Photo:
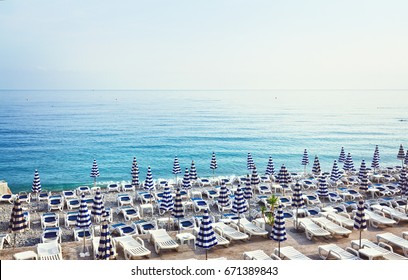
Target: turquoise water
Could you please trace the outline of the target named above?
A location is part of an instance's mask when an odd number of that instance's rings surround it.
[[[137,157],[140,170],[140,178],[144,180],[148,164],[152,169],[154,178],[174,178],[171,173],[174,156],[178,156],[182,170],[190,165],[194,158],[199,176],[209,176],[213,173],[209,168],[212,150],[217,154],[218,167],[216,175],[246,174],[246,153],[251,152],[258,170],[264,173],[269,155],[273,157],[276,170],[284,163],[290,171],[302,171],[301,160],[304,148],[308,149],[311,163],[315,154],[319,156],[323,169],[329,170],[340,151],[341,145],[353,155],[355,166],[359,166],[361,160],[371,161],[375,145],[379,145],[382,165],[397,165],[401,162],[395,158],[400,144],[408,147],[408,91],[302,91],[266,90],[262,91],[0,91],[0,179],[6,180],[13,191],[30,190],[35,169],[39,170],[43,188],[52,189],[72,188],[81,184],[93,184],[89,176],[93,159],[97,159],[100,172],[99,182],[130,180],[130,172],[133,156]]]

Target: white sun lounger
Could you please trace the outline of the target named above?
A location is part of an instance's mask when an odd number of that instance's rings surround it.
[[[346,237],[348,237],[352,232],[352,231],[337,224],[333,222],[325,217],[316,217],[310,219],[328,231],[333,235],[340,235]]]
[[[0,234],[0,250],[2,250],[4,245],[4,243],[10,244],[11,240],[9,234]]]
[[[296,260],[311,260],[311,259],[291,246],[287,246],[285,247],[281,247],[280,250],[280,257],[281,259]],[[278,250],[277,247],[274,251],[274,254],[276,255],[278,254]]]
[[[179,244],[173,239],[170,236],[165,229],[159,229],[155,230],[151,230],[149,231],[150,237],[149,241],[154,243],[155,250],[157,254],[159,254],[161,250],[168,249],[176,249],[178,252],[179,246]]]
[[[0,202],[7,202],[12,204],[14,201],[17,195],[13,194],[4,194],[0,196]]]
[[[50,242],[52,243],[38,243],[37,246],[37,252],[39,260],[62,260],[62,250],[60,244],[59,244],[55,242]]]
[[[243,232],[249,235],[249,237],[248,239],[252,237],[253,235],[258,236],[262,236],[266,238],[267,238],[268,232],[265,230],[256,225],[245,218],[241,218],[238,220],[230,220],[234,223],[236,223]],[[239,220],[239,225],[238,223]]]
[[[322,245],[318,247],[318,252],[320,257],[325,260],[331,259],[342,260],[361,260],[358,256],[358,252],[352,248],[348,247],[344,249],[335,244],[328,244],[326,245]]]
[[[401,255],[394,252],[392,247],[389,245],[382,242],[380,242],[377,244],[367,239],[361,239],[361,244],[362,248],[372,248],[383,253],[383,258],[387,260],[408,260],[408,259]],[[351,245],[353,249],[358,250],[359,248],[360,241],[358,240],[351,240]]]
[[[354,226],[354,220],[350,218],[350,216],[346,213],[342,213],[340,214],[332,212],[320,212],[320,215],[325,217],[330,220],[338,224],[343,227],[348,228],[353,228]]]
[[[402,249],[405,256],[408,257],[408,240],[407,240],[392,233],[387,232],[382,234],[377,234],[377,241],[380,242],[384,241],[385,243],[390,244],[394,246],[399,247]]]
[[[213,226],[214,230],[218,232],[220,235],[226,238],[231,241],[234,240],[248,240],[250,236],[246,234],[239,231],[237,226],[233,224],[230,226],[222,222],[218,222],[213,224]]]
[[[304,228],[305,230],[306,237],[310,240],[312,240],[314,236],[315,237],[327,237],[331,236],[331,233],[328,231],[324,229],[315,223],[309,218],[302,218],[297,220],[300,228]]]
[[[134,238],[130,236],[121,236],[123,237],[119,237],[115,238],[115,242],[116,242],[123,248],[125,259],[128,260],[132,259],[136,257],[145,257],[149,258],[151,255],[151,251],[146,248],[144,244],[144,241],[139,237]]]
[[[215,232],[215,236],[217,240],[217,246],[221,246],[228,247],[230,243],[230,241],[224,237]]]
[[[248,251],[243,253],[243,259],[246,260],[272,260],[272,258],[266,254],[263,250],[255,250],[253,251]]]
[[[377,228],[381,225],[388,226],[392,226],[396,224],[396,221],[393,220],[386,217],[385,217],[384,213],[377,211],[373,211],[365,210],[365,214],[369,217],[369,221],[370,225],[376,228]]]
[[[381,211],[394,220],[398,223],[400,222],[404,222],[408,221],[408,216],[405,214],[395,209],[388,206],[381,206]]]

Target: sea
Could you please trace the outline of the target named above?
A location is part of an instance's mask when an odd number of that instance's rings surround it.
[[[133,157],[137,158],[141,180],[145,180],[147,167],[151,167],[153,178],[174,179],[172,172],[174,157],[178,157],[182,171],[181,177],[194,159],[199,178],[213,176],[210,164],[212,152],[216,154],[218,167],[215,171],[215,176],[247,175],[247,154],[251,153],[259,173],[264,174],[269,156],[273,158],[276,172],[284,163],[290,172],[304,171],[301,164],[304,148],[308,151],[310,163],[306,168],[310,171],[314,157],[318,156],[323,170],[330,171],[334,160],[338,159],[341,147],[351,154],[357,169],[364,159],[370,166],[375,146],[379,146],[381,166],[402,165],[397,155],[400,144],[408,149],[408,91],[402,90],[75,90],[1,90],[0,95],[0,180],[5,180],[13,192],[30,191],[35,169],[39,171],[42,188],[48,190],[71,189],[81,185],[92,185],[94,179],[90,177],[93,160],[97,160],[100,173],[97,183],[102,185],[112,182],[130,181]]]

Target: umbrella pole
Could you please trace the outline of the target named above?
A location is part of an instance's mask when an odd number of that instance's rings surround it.
[[[170,222],[171,214],[169,210],[168,213],[169,214],[168,217],[168,229],[170,232]]]
[[[206,260],[208,260],[208,249],[205,249],[206,255]]]
[[[280,259],[280,240],[278,243],[278,256]]]
[[[359,249],[361,249],[361,239],[362,231],[361,229],[360,229],[359,233],[360,231],[359,238]]]
[[[298,230],[298,208],[299,208],[297,205],[296,210],[296,214],[295,225],[295,229]]]

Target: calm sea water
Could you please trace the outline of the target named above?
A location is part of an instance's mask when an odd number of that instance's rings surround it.
[[[145,178],[147,166],[151,166],[154,178],[174,178],[171,172],[174,156],[178,156],[183,171],[195,160],[199,176],[209,176],[213,173],[209,168],[212,150],[217,154],[218,167],[216,174],[221,175],[246,174],[246,157],[248,152],[252,153],[258,171],[264,172],[269,155],[273,157],[276,170],[284,163],[290,171],[302,171],[301,160],[304,148],[308,149],[311,163],[314,155],[318,155],[323,169],[330,170],[333,160],[337,158],[342,146],[353,155],[355,166],[359,166],[362,159],[371,162],[375,145],[379,145],[382,165],[397,165],[401,162],[395,158],[401,143],[408,147],[408,91],[273,91],[0,91],[0,179],[6,180],[13,191],[30,190],[35,169],[39,170],[43,188],[54,189],[70,188],[83,184],[92,184],[93,180],[89,177],[93,159],[97,159],[101,175],[97,182],[131,180],[130,171],[133,157],[137,156],[141,180]]]

